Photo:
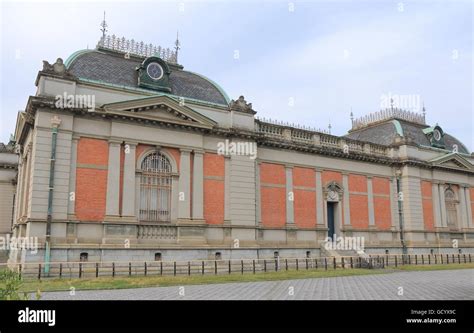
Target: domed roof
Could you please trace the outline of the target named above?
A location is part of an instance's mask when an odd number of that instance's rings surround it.
[[[136,69],[140,66],[144,59],[136,56],[128,57],[124,57],[125,54],[101,49],[94,50],[85,50],[77,52],[70,56],[65,63],[71,73],[79,78],[97,81],[115,85],[136,88],[143,88],[138,86],[138,74]],[[201,75],[191,72],[183,70],[181,66],[170,63],[169,85],[171,89],[171,94],[181,97],[227,106],[230,101],[225,92],[215,83]]]
[[[403,138],[421,146],[441,148],[452,151],[456,145],[458,153],[470,154],[468,150],[463,143],[454,137],[442,131],[439,126],[431,127],[423,123],[411,121],[404,119],[397,119],[397,117],[392,117],[389,119],[378,121],[370,122],[352,129],[345,137],[352,139],[370,142],[377,144],[388,145],[394,144],[397,137]],[[442,133],[443,145],[437,145],[433,142],[432,133],[438,127]]]

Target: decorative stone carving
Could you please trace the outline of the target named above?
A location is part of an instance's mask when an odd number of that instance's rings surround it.
[[[340,201],[342,197],[343,191],[342,187],[336,182],[332,181],[325,187],[324,192],[325,197],[328,202],[338,202]]]
[[[68,71],[61,58],[58,58],[55,63],[51,64],[47,61],[43,59],[43,72],[51,73],[62,76],[72,76],[72,74]]]
[[[252,103],[247,103],[247,102],[244,97],[245,96],[240,96],[237,101],[233,100],[231,101],[229,106],[232,111],[244,112],[247,113],[256,114],[256,112],[252,107]]]

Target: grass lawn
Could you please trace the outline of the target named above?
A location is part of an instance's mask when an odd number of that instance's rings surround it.
[[[55,291],[68,290],[72,287],[77,290],[118,289],[129,288],[173,286],[238,282],[276,281],[277,280],[300,279],[329,277],[383,274],[395,272],[408,271],[444,270],[461,269],[470,269],[474,268],[474,263],[469,264],[429,265],[422,266],[416,265],[399,266],[396,270],[393,266],[385,269],[359,269],[313,270],[287,271],[260,273],[254,274],[250,273],[225,275],[205,275],[179,276],[127,276],[107,277],[75,279],[45,279],[40,281],[36,280],[24,280],[21,290],[26,292],[47,291]]]

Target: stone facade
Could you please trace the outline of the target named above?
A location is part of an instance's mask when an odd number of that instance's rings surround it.
[[[90,260],[153,260],[158,252],[163,260],[272,257],[276,254],[285,257],[318,256],[331,227],[338,236],[364,237],[368,253],[402,253],[401,235],[409,252],[419,253],[459,251],[474,252],[474,159],[468,152],[423,145],[400,134],[389,144],[363,140],[353,138],[357,133],[371,127],[396,121],[427,128],[401,111],[358,124],[346,136],[338,137],[327,133],[257,119],[251,105],[242,97],[232,102],[214,82],[182,69],[181,65],[169,63],[163,75],[170,75],[153,90],[152,79],[145,87],[131,85],[136,63],[150,64],[153,60],[134,56],[127,58],[117,50],[89,51],[75,54],[63,64],[59,59],[53,66],[47,63],[36,79],[37,94],[29,98],[25,111],[19,114],[15,135],[20,158],[13,231],[15,236],[38,237],[41,250],[35,255],[12,250],[11,262],[45,260],[45,242],[51,245],[50,261],[78,261],[84,252]],[[94,105],[57,105],[58,96],[93,97]],[[107,62],[100,71],[89,69],[102,60]],[[129,81],[118,85],[116,74]],[[163,163],[153,169],[146,163]],[[147,75],[144,66],[140,75]]]

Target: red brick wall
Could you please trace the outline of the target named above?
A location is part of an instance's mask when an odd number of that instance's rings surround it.
[[[266,163],[260,163],[260,170],[261,196],[261,207],[262,225],[269,227],[284,227],[286,223],[286,182],[285,167],[281,165]]]
[[[297,167],[293,168],[294,216],[296,226],[303,228],[314,228],[316,225],[316,212],[315,173],[314,169]]]
[[[223,156],[211,153],[205,153],[204,156],[204,212],[204,218],[208,224],[223,224],[224,220],[224,207],[225,203],[224,199],[225,193],[225,161]]]
[[[432,183],[428,181],[421,181],[422,206],[423,208],[423,218],[424,222],[425,230],[434,230],[434,220],[433,211],[432,188]]]
[[[105,215],[107,184],[107,169],[100,169],[96,167],[107,167],[108,163],[108,142],[104,140],[88,138],[80,138],[78,143],[77,152],[76,188],[75,215],[81,221],[102,221]]]
[[[390,188],[390,180],[386,178],[373,177],[372,181],[372,185],[374,202],[374,212],[375,224],[377,228],[382,230],[386,230],[390,229],[392,224],[391,215]]]
[[[367,229],[369,225],[368,207],[367,184],[367,180],[366,176],[360,175],[349,174],[348,179],[349,186],[350,204],[350,217],[351,225],[356,229]]]

